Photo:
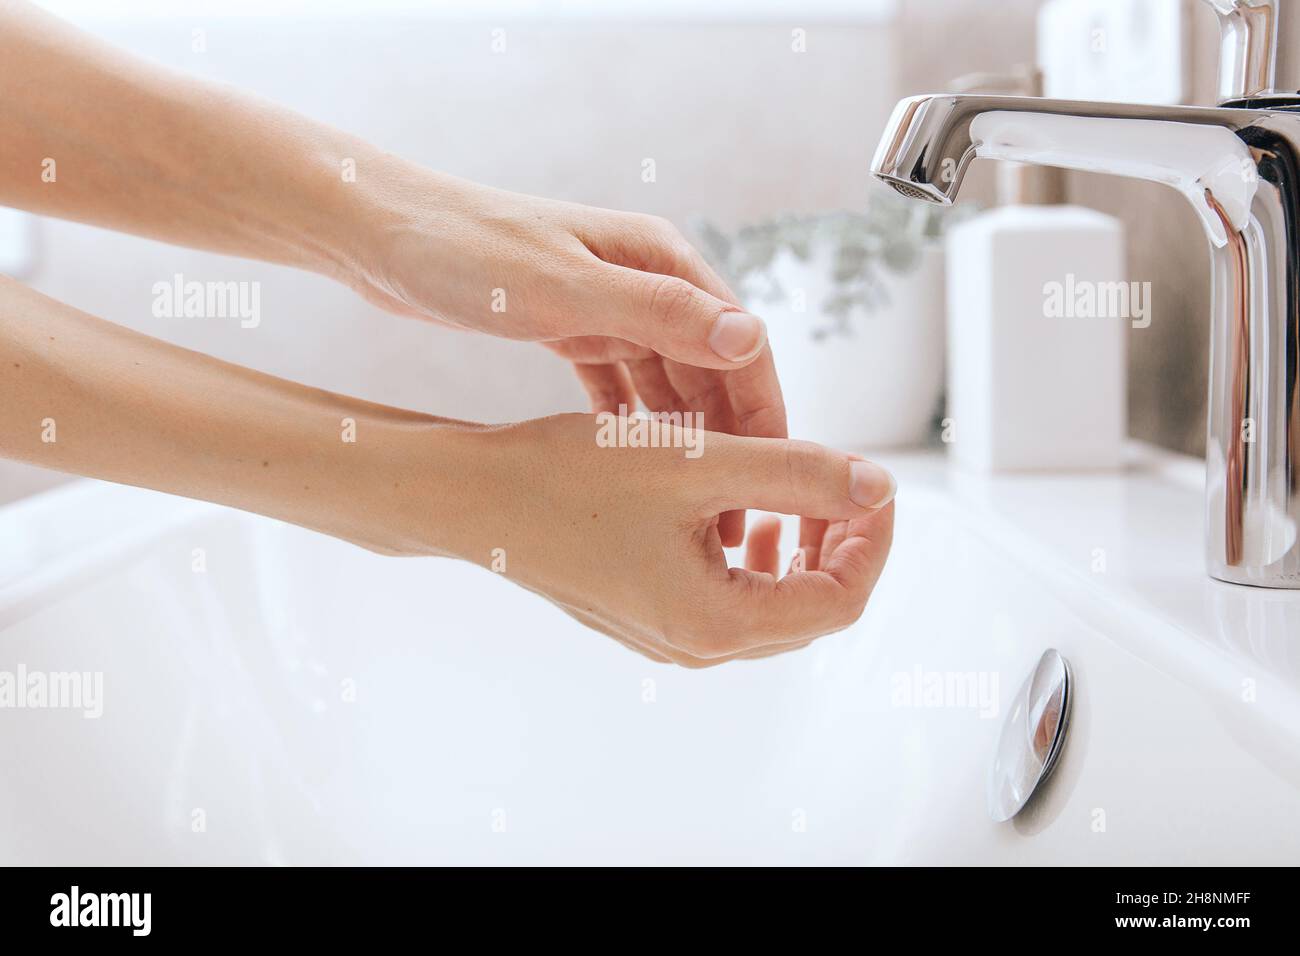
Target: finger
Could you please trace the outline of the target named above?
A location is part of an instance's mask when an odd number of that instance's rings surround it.
[[[723,379],[735,422],[734,429],[726,429],[730,433],[755,437],[787,438],[788,434],[787,416],[772,349],[766,344],[758,357],[742,368],[731,370]],[[720,299],[739,304],[734,294],[698,254],[692,248],[689,255],[683,254],[677,263],[677,270],[671,273],[685,278]]]
[[[726,373],[711,369],[703,369],[666,359],[662,363],[666,377],[679,399],[679,410],[685,413],[699,413],[703,416],[702,423],[703,428],[710,431],[734,434],[735,421],[723,381]]]
[[[651,349],[618,339],[606,336],[575,336],[575,337],[546,341],[542,343],[554,353],[575,363],[600,364],[609,364],[619,361],[643,359],[656,355]]]
[[[601,265],[603,281],[591,284],[591,301],[585,305],[586,314],[596,318],[600,325],[592,331],[621,338],[649,348],[662,355],[693,366],[728,370],[742,367],[757,358],[766,345],[766,328],[762,320],[678,277],[640,271],[619,265]]]
[[[635,387],[647,409],[653,412],[686,412],[690,410],[690,404],[680,396],[669,377],[665,367],[668,362],[658,356],[642,361],[634,361],[626,363]],[[743,511],[722,513],[718,523],[720,539],[724,547],[736,547],[744,540],[745,518]]]
[[[653,412],[687,412],[690,405],[678,393],[665,369],[666,361],[657,355],[649,359],[626,363],[635,387],[647,409]],[[731,511],[719,516],[718,527],[720,539],[723,547],[736,547],[744,540],[745,526],[744,512]]]
[[[703,369],[664,359],[663,366],[667,377],[677,395],[681,398],[681,412],[699,412],[703,417],[703,426],[706,430],[735,434],[737,426],[724,382],[727,373],[711,369]],[[719,534],[724,547],[737,547],[745,538],[745,515],[743,510],[725,512],[719,519]]]
[[[746,366],[732,371],[724,378],[729,399],[737,424],[737,434],[755,437],[785,438],[788,434],[786,410],[771,348],[766,345],[757,358]]]
[[[682,279],[718,300],[740,308],[739,299],[696,250],[670,222],[632,214],[617,217],[597,228],[585,232],[580,238],[592,253],[610,263]],[[757,437],[787,437],[786,412],[771,350],[765,345],[758,358],[727,376],[726,385],[738,424],[737,433]]]
[[[897,487],[891,474],[879,465],[808,442],[789,440],[734,438],[709,433],[712,445],[700,461],[707,459],[715,495],[704,504],[705,512],[745,508],[824,519],[856,518],[883,507],[893,499]]]
[[[779,546],[781,531],[781,523],[779,518],[769,515],[759,519],[750,530],[746,544],[746,553],[745,566],[753,572],[770,574],[774,576],[779,573]]]
[[[821,554],[819,558],[819,567],[824,566],[834,551],[843,541],[847,535],[848,521],[836,521],[828,523],[825,534],[821,543]]]
[[[614,414],[626,414],[637,409],[637,397],[632,381],[622,363],[600,365],[575,363],[574,369],[589,398],[594,413],[608,412]]]
[[[718,300],[739,307],[739,300],[718,275],[669,222],[641,216],[620,216],[611,221],[608,228],[598,228],[580,236],[590,251],[605,261],[642,271],[678,278]],[[755,362],[732,370],[709,384],[721,386],[714,389],[700,388],[700,375],[694,381],[676,381],[672,366],[684,368],[709,364],[694,360],[666,363],[677,393],[707,397],[711,404],[705,411],[707,428],[742,435],[785,438],[787,434],[786,412],[770,348],[764,344]],[[725,547],[738,546],[744,537],[745,511],[736,509],[719,516],[719,535]],[[655,345],[657,351],[672,358],[680,357]],[[688,402],[686,410],[695,410],[699,402]],[[637,383],[643,399],[647,396]]]
[[[719,537],[723,546],[729,548],[738,546],[745,540],[746,518],[746,512],[742,510],[732,510],[724,512],[718,516],[718,525]]]
[[[890,504],[876,512],[849,522],[846,536],[830,556],[823,570],[792,573],[778,580],[741,569],[730,570],[730,587],[737,589],[728,623],[729,639],[718,650],[721,657],[760,647],[808,640],[843,629],[859,618],[885,565],[892,539],[894,508]]]
[[[667,377],[664,367],[663,359],[656,354],[643,360],[632,360],[625,364],[632,378],[634,386],[646,408],[652,412],[671,412],[682,408],[682,401],[673,388]]]
[[[692,245],[669,220],[633,213],[614,213],[598,224],[585,224],[577,230],[581,241],[593,254],[609,263],[639,270],[682,278],[719,299],[740,306],[738,298]]]
[[[825,519],[801,518],[800,527],[799,547],[805,552],[805,569],[810,571],[819,569],[821,565],[821,557],[823,541],[828,525]]]
[[[770,347],[765,346],[759,357],[748,366],[729,372],[722,376],[734,422],[728,432],[754,437],[786,438],[788,433],[785,406]],[[810,561],[816,559],[816,548],[808,551]],[[743,529],[744,513],[739,511],[740,521]]]
[[[847,521],[844,527],[845,536],[836,546],[825,563],[824,570],[848,589],[864,589],[868,591],[873,588],[883,569],[893,537],[895,507],[892,502],[872,514]]]

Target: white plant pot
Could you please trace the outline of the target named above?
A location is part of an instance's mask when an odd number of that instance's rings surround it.
[[[847,331],[839,331],[821,309],[833,289],[830,248],[817,248],[806,263],[783,251],[773,262],[766,277],[747,285],[754,308],[766,320],[787,407],[791,435],[848,451],[913,446],[925,443],[943,390],[945,345],[943,252],[941,243],[930,243],[923,249],[917,268],[903,275],[881,272],[885,301],[874,311],[857,306],[849,318]],[[766,302],[753,294],[769,281],[784,292],[782,299]],[[796,312],[800,291],[805,308]],[[830,330],[820,338],[814,334],[817,329]]]

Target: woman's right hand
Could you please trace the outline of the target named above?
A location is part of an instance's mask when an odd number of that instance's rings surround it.
[[[470,499],[449,510],[461,517],[428,533],[445,538],[439,550],[494,567],[516,582],[547,597],[578,620],[652,659],[695,667],[793,650],[858,619],[884,566],[892,538],[894,481],[881,467],[807,442],[674,430],[677,439],[701,440],[698,457],[688,457],[684,447],[603,447],[598,440],[602,417],[572,414],[462,433],[463,447],[455,459],[473,470],[454,483]],[[821,533],[804,541],[802,565],[781,577],[778,562],[779,519],[768,516],[750,530],[745,568],[728,568],[717,526],[719,514],[745,508],[817,518]],[[407,519],[418,521],[418,501],[407,501]],[[446,492],[446,475],[436,479]]]

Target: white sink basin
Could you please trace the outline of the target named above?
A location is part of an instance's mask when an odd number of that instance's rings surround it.
[[[901,478],[895,553],[865,616],[852,628],[793,655],[696,672],[653,665],[579,626],[544,601],[487,572],[447,561],[386,559],[277,522],[136,490],[81,482],[0,510],[0,671],[102,671],[103,717],[89,720],[78,710],[0,709],[0,746],[7,758],[0,789],[0,862],[7,864],[212,863],[1292,863],[1300,854],[1300,595],[1217,584],[1201,571],[1201,488],[1189,464],[1146,452],[1125,476],[976,479],[953,474],[936,455],[886,458]],[[1048,646],[1071,660],[1077,688],[1069,736],[1054,776],[1014,822],[993,824],[985,806],[985,779],[1010,697]],[[194,549],[204,549],[207,572],[194,573]]]

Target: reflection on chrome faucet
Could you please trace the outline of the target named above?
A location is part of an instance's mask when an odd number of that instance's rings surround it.
[[[942,94],[911,97],[898,103],[871,165],[876,176],[910,198],[945,204],[955,201],[971,160],[985,158],[1112,174],[1162,183],[1179,191],[1195,209],[1210,241],[1213,285],[1207,467],[1207,544],[1209,573],[1225,582],[1300,589],[1300,314],[1300,246],[1300,97],[1254,97],[1250,104],[1269,107],[1160,107],[997,96]]]

